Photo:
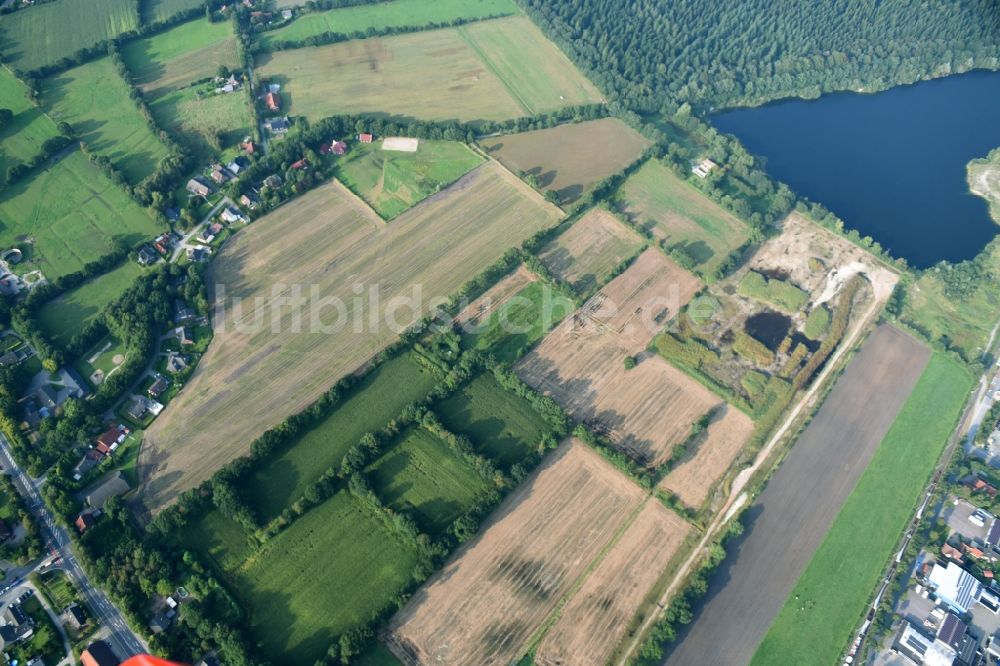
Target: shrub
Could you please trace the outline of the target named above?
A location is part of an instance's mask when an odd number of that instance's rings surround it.
[[[763,274],[751,271],[744,277],[739,286],[739,293],[744,296],[768,303],[785,311],[792,313],[801,310],[809,300],[809,294],[790,282],[775,278],[767,278]]]
[[[829,328],[831,318],[830,311],[823,305],[819,305],[810,312],[806,320],[804,327],[804,334],[812,340],[818,340],[826,334]]]

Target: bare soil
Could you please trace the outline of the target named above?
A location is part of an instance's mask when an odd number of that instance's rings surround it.
[[[561,616],[542,641],[536,653],[535,662],[536,666],[599,666],[608,662],[616,646],[624,636],[633,618],[693,528],[655,498],[650,498],[632,523],[563,609]]]
[[[405,665],[438,664],[461,665],[508,664],[519,657],[526,643],[642,501],[645,493],[584,444],[571,439],[548,457],[534,474],[503,502],[474,541],[460,549],[441,570],[422,587],[390,622],[386,644]]]
[[[696,510],[701,507],[738,456],[753,433],[754,424],[749,417],[737,409],[726,405],[720,414],[716,415],[704,434],[695,447],[660,483],[660,488],[677,496],[685,505]]]

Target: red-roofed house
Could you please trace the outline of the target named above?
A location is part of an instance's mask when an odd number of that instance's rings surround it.
[[[338,141],[331,145],[331,152],[336,156],[343,156],[347,151],[348,147],[346,143],[342,141]]]
[[[96,522],[93,512],[87,511],[80,514],[76,520],[75,525],[81,534],[94,525]]]
[[[962,561],[962,552],[946,543],[942,547],[942,555],[951,559],[958,561]]]
[[[97,437],[95,448],[103,454],[108,455],[123,441],[129,432],[128,428],[121,426],[114,426]]]
[[[985,559],[985,553],[981,550],[973,546],[963,544],[963,548],[965,552],[975,559]]]
[[[369,133],[363,133],[358,135],[358,140],[362,143],[369,144],[373,142],[373,135]]]
[[[268,110],[275,111],[280,108],[280,99],[277,93],[272,92],[268,92],[265,96],[265,102]]]
[[[290,165],[292,169],[302,169],[307,168],[309,164],[307,158],[303,158]]]

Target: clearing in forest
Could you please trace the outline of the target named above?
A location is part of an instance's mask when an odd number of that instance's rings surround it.
[[[652,338],[701,286],[699,280],[667,259],[659,250],[651,249],[643,253],[622,275],[614,279],[551,333],[514,367],[523,381],[550,396],[576,418],[595,431],[606,436],[619,448],[644,465],[657,466],[670,456],[673,446],[685,440],[693,423],[720,402],[708,390],[655,355],[640,354]],[[637,365],[631,369],[625,369],[626,356],[637,356]]]
[[[215,470],[247,450],[258,434],[305,408],[340,377],[357,369],[430,309],[434,300],[454,293],[478,272],[533,234],[555,224],[562,213],[494,163],[488,162],[386,226],[336,181],[317,188],[273,212],[233,238],[212,265],[215,338],[189,383],[147,433],[140,460],[144,498],[151,508],[164,506],[179,492],[208,478]],[[299,308],[283,307],[281,296],[292,298],[297,294],[309,302]],[[407,299],[403,307],[389,307],[399,298]],[[330,307],[330,299],[343,303],[343,308]]]
[[[753,421],[741,411],[725,404],[713,418],[706,430],[691,446],[693,452],[689,451],[661,482],[659,487],[675,495],[688,507],[697,510],[717,487],[718,483],[733,463],[753,433]]]
[[[551,272],[574,289],[580,295],[587,296],[606,282],[623,262],[635,256],[644,244],[644,240],[622,224],[609,212],[602,208],[593,208],[566,231],[543,248],[539,254],[539,258]]]
[[[586,445],[571,439],[550,455],[532,475],[499,506],[475,540],[455,553],[443,569],[414,594],[406,607],[391,620],[387,641],[396,656],[407,665],[441,663],[475,665],[516,661],[528,640],[642,501],[645,493]]]
[[[528,175],[542,190],[554,192],[563,204],[574,201],[582,196],[594,185],[636,161],[650,144],[647,139],[617,118],[605,118],[599,120],[561,125],[552,128],[484,139],[480,145],[515,173]]]
[[[505,120],[555,110],[563,107],[603,101],[598,91],[526,17],[515,17],[466,26],[345,42],[258,55],[258,76],[282,85],[282,97],[290,102],[288,113],[315,119],[334,115],[372,112],[430,120]]]
[[[747,241],[747,229],[744,223],[689,183],[680,178],[668,167],[657,159],[651,159],[627,179],[615,196],[614,207],[633,224],[645,230],[663,243],[666,249],[686,255],[699,274],[705,279],[713,279],[730,254]]]
[[[634,520],[562,610],[559,619],[548,632],[536,651],[534,663],[538,666],[586,665],[601,666],[610,662],[616,646],[625,636],[635,617],[692,530],[691,526],[653,497],[648,500]]]

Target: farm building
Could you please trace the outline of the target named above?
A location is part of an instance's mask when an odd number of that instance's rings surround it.
[[[949,562],[946,567],[935,563],[928,579],[930,584],[935,589],[935,593],[941,602],[947,605],[960,614],[965,614],[969,609],[979,598],[983,588],[981,583],[964,569],[953,562]]]

